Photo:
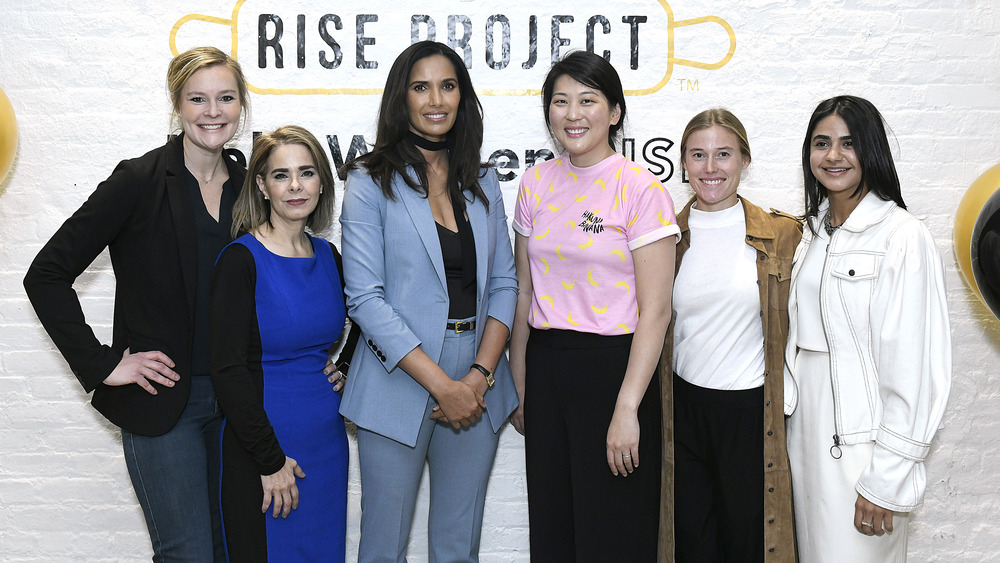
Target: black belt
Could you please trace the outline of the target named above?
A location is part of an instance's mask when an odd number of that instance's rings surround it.
[[[476,327],[476,320],[469,321],[449,322],[445,325],[447,330],[452,330],[456,333],[461,333],[467,331],[474,330]]]

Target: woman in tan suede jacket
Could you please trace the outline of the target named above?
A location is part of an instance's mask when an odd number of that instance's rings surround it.
[[[667,562],[795,562],[790,479],[783,412],[783,355],[788,329],[787,305],[793,253],[802,234],[800,221],[777,211],[767,212],[736,195],[741,173],[751,163],[749,146],[744,126],[728,110],[714,109],[697,114],[686,127],[681,143],[682,164],[696,195],[676,218],[682,234],[677,249],[673,320],[665,339],[660,367],[663,402],[663,460],[659,560]],[[759,482],[761,490],[747,483]]]

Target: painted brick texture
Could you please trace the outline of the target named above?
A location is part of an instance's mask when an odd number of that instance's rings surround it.
[[[628,98],[627,136],[635,140],[636,160],[674,173],[666,183],[679,209],[690,195],[679,174],[678,146],[683,125],[705,107],[728,106],[749,130],[754,160],[740,190],[755,203],[801,213],[800,147],[809,115],[819,100],[844,92],[868,97],[882,110],[895,136],[895,154],[907,204],[932,230],[946,267],[955,354],[951,402],[927,463],[929,490],[910,527],[910,561],[1000,561],[1000,450],[995,446],[1000,440],[1000,323],[978,302],[959,276],[951,241],[955,209],[969,183],[1000,160],[1000,6],[991,0],[885,2],[762,0],[670,0],[675,21],[714,15],[732,27],[736,45],[732,60],[715,70],[669,63],[665,30],[654,27],[666,0],[607,0],[537,5],[526,0],[511,0],[500,5],[443,0],[412,8],[379,0],[364,8],[334,3],[318,8],[297,0],[248,1],[240,15],[241,61],[245,67],[258,67],[246,28],[268,9],[283,16],[287,34],[294,36],[295,14],[308,12],[307,68],[296,75],[294,43],[285,43],[285,70],[267,69],[279,85],[313,81],[325,87],[379,86],[399,46],[409,42],[409,28],[392,28],[390,16],[420,11],[436,17],[438,40],[447,38],[447,14],[467,14],[472,21],[473,79],[495,88],[502,84],[538,88],[549,59],[551,15],[572,14],[577,22],[562,26],[570,48],[584,48],[584,23],[595,14],[607,15],[613,34],[596,33],[598,49],[611,48],[615,65],[628,69],[626,15],[649,14],[650,23],[639,26],[638,61],[648,87],[672,70],[660,91]],[[164,81],[172,26],[187,13],[230,18],[236,0],[0,1],[0,84],[17,111],[19,146],[11,173],[0,184],[0,559],[7,561],[139,561],[151,558],[147,533],[122,460],[120,434],[89,406],[87,397],[38,323],[20,285],[25,270],[39,248],[121,159],[137,156],[162,143],[171,129]],[[248,153],[252,132],[298,122],[320,136],[335,135],[343,152],[355,134],[372,141],[379,96],[356,94],[254,94],[252,122],[235,145]],[[486,563],[529,560],[522,438],[509,427],[503,430],[487,501],[481,557]],[[550,147],[537,96],[482,95],[486,118],[484,155],[508,149],[519,161],[505,172],[523,173],[526,152]],[[497,13],[509,14],[515,38],[523,36],[528,14],[538,15],[538,67],[531,72],[519,70],[526,46],[514,43],[510,69],[491,73],[484,65],[483,21]],[[109,342],[114,281],[106,253],[75,283],[86,313],[99,337]],[[675,29],[675,57],[705,62],[721,60],[730,42],[722,25],[711,23]],[[335,35],[344,49],[343,68],[328,71],[319,66],[316,21],[326,11],[342,14],[344,25]],[[360,9],[380,15],[380,23],[367,24],[366,33],[376,39],[365,57],[379,61],[381,70],[366,75],[355,67],[355,15]],[[176,35],[181,50],[205,42],[229,49],[230,35],[218,25],[189,21]],[[357,555],[360,490],[355,456],[351,464],[348,542],[348,561]],[[426,561],[426,474],[411,538],[411,561]],[[517,190],[517,179],[503,183],[509,217]],[[646,142],[662,147],[661,156],[642,161]]]

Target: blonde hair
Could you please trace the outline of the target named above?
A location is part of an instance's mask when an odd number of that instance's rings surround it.
[[[751,161],[751,153],[746,130],[738,118],[728,110],[723,108],[713,108],[701,112],[690,120],[684,130],[681,140],[680,148],[681,154],[681,165],[683,170],[687,146],[690,135],[696,131],[716,126],[721,127],[733,133],[737,137],[740,153],[748,165]]]
[[[308,217],[306,226],[313,234],[322,235],[332,226],[335,206],[334,177],[329,161],[318,140],[308,130],[296,125],[287,125],[277,129],[273,132],[261,134],[254,141],[251,156],[243,186],[232,211],[232,233],[233,239],[265,223],[270,224],[271,209],[270,205],[257,185],[257,177],[266,178],[269,157],[277,146],[297,144],[305,147],[311,155],[318,172],[322,188],[317,206]]]
[[[244,74],[238,62],[227,54],[215,47],[196,47],[182,53],[173,58],[168,66],[167,77],[167,87],[172,103],[174,125],[179,129],[178,119],[180,112],[181,96],[184,85],[197,71],[214,66],[223,66],[230,70],[236,80],[241,108],[242,124],[249,119],[250,104],[249,93]]]

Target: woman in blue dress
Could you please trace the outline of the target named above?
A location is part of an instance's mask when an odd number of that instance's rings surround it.
[[[338,254],[331,244],[306,232],[322,233],[331,226],[334,210],[333,177],[329,164],[316,138],[300,126],[287,126],[256,138],[247,178],[233,212],[233,231],[245,233],[221,252],[213,277],[211,309],[212,375],[220,406],[226,416],[222,439],[222,471],[221,494],[227,557],[230,561],[343,561],[345,556],[346,498],[348,451],[344,420],[338,413],[340,381],[332,388],[323,372],[329,353],[345,326],[346,312]]]

